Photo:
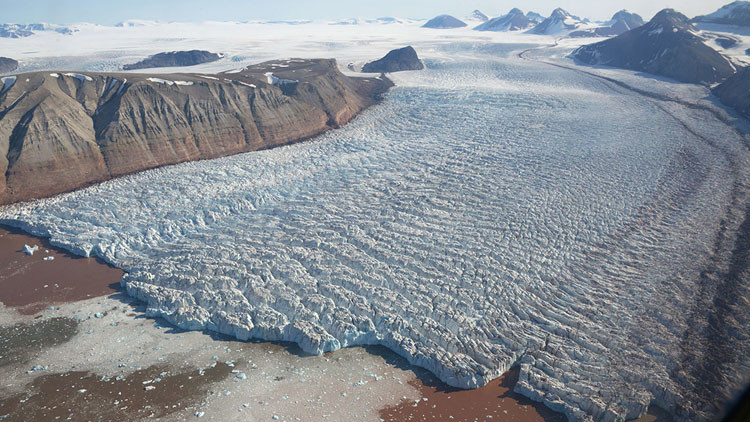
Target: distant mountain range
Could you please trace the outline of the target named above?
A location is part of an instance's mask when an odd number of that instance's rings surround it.
[[[531,17],[524,14],[524,12],[517,8],[513,8],[508,14],[488,20],[488,21],[474,28],[475,30],[482,31],[516,31],[529,29],[537,24],[536,16]]]
[[[36,32],[49,31],[53,31],[61,34],[70,35],[75,31],[67,27],[42,23],[26,24],[17,24],[7,23],[5,24],[0,24],[0,37],[5,38],[21,38],[31,36]]]

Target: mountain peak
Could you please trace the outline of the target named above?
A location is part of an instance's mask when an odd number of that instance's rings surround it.
[[[550,16],[551,17],[562,17],[562,18],[566,17],[571,16],[567,11],[561,8],[556,8],[552,13]]]
[[[423,28],[442,29],[447,29],[458,28],[467,26],[467,24],[460,20],[450,15],[444,15],[440,15],[432,19],[422,26]]]

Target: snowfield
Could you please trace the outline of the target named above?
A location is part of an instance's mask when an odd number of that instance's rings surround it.
[[[314,355],[356,345],[383,344],[454,386],[470,388],[485,384],[516,364],[522,368],[517,391],[567,414],[571,420],[611,420],[640,417],[653,402],[681,419],[710,419],[750,375],[750,356],[747,273],[732,278],[733,246],[748,206],[749,156],[743,136],[716,116],[726,114],[706,100],[700,108],[644,97],[592,76],[517,57],[530,44],[552,43],[548,37],[459,32],[455,35],[415,35],[415,40],[378,39],[357,46],[356,40],[316,44],[315,54],[363,62],[382,55],[384,46],[415,45],[428,69],[393,75],[397,85],[382,104],[362,114],[350,124],[312,141],[282,148],[152,170],[60,196],[0,209],[1,220],[84,256],[96,255],[129,272],[122,281],[128,293],[148,303],[148,315],[162,316],[181,328],[214,330],[244,339],[291,340]],[[704,89],[607,69],[607,76],[682,95],[685,102],[697,103],[708,94]],[[557,49],[542,59],[572,66]],[[730,291],[732,297],[718,309],[714,299]],[[270,43],[268,53],[298,51]],[[717,319],[725,328],[720,334],[710,328]],[[293,33],[306,25],[280,25]],[[411,26],[396,35],[418,33]]]

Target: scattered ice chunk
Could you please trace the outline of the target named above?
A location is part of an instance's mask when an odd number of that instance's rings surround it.
[[[53,256],[47,256],[42,259],[45,261],[51,261],[55,260],[55,257]]]
[[[174,84],[174,82],[169,80],[162,79],[160,78],[151,77],[146,79],[151,82],[163,84],[170,85],[170,86]]]
[[[94,80],[90,76],[78,73],[65,73],[65,76],[73,77],[77,79],[82,83],[86,81],[90,82]]]
[[[39,251],[39,246],[36,245],[30,246],[26,244],[25,244],[22,251],[28,255],[33,255],[38,249]]]

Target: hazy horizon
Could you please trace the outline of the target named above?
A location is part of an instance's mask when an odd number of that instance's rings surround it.
[[[460,18],[468,16],[476,8],[491,17],[499,16],[516,7],[548,15],[559,6],[573,14],[595,20],[609,19],[617,10],[627,9],[649,19],[661,9],[671,7],[690,17],[710,13],[732,1],[722,0],[687,0],[683,1],[651,0],[603,0],[596,3],[580,0],[528,0],[523,2],[480,0],[469,2],[458,2],[454,0],[421,0],[406,2],[394,0],[384,0],[376,4],[334,0],[312,3],[299,0],[283,0],[273,3],[255,1],[223,0],[208,2],[201,0],[162,1],[157,4],[148,0],[133,0],[121,3],[107,3],[96,0],[38,0],[32,8],[22,3],[3,0],[4,23],[25,23],[44,22],[60,24],[87,22],[108,25],[129,20],[181,21],[196,22],[212,20],[224,21],[318,19],[336,19],[358,17],[378,17],[389,16],[418,19],[427,19],[439,14],[450,14]]]

